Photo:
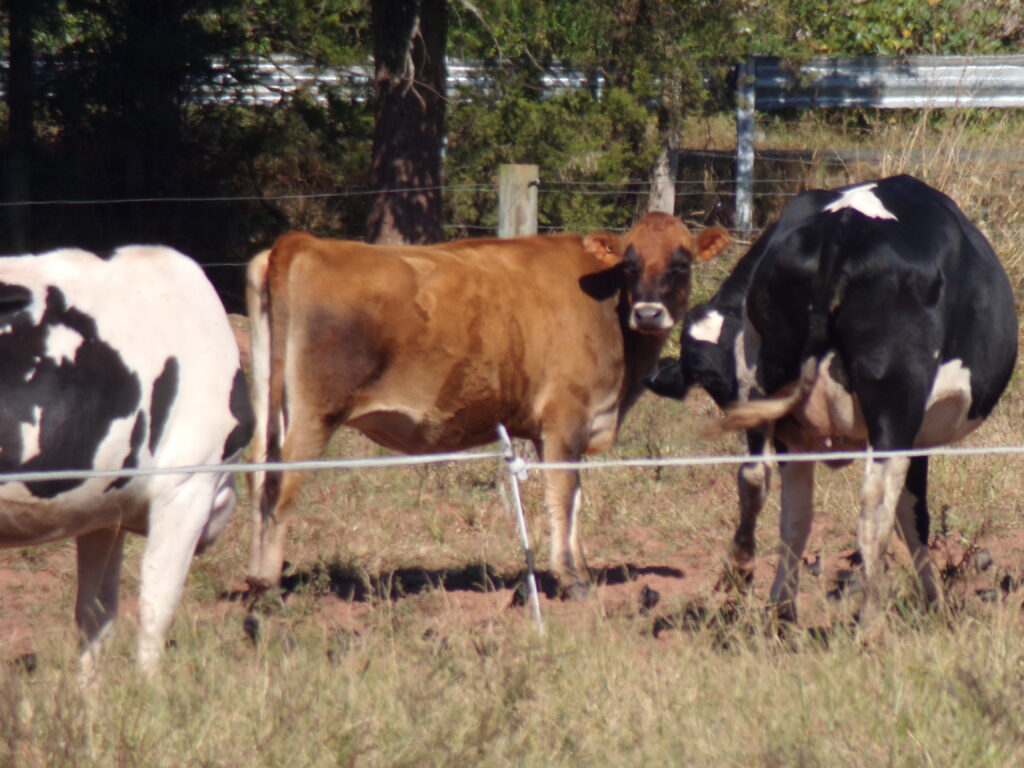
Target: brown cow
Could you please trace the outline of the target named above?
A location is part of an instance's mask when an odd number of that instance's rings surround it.
[[[289,233],[249,263],[247,294],[253,341],[253,394],[258,423],[253,460],[296,461],[319,457],[335,428],[350,425],[385,447],[410,454],[453,451],[495,442],[498,422],[513,436],[531,440],[544,461],[574,461],[612,446],[625,413],[643,391],[642,377],[652,372],[662,346],[689,301],[691,262],[712,257],[726,246],[728,235],[717,227],[695,237],[673,216],[652,212],[622,238],[608,233],[466,240],[431,246],[377,246]],[[281,574],[285,523],[303,477],[299,471],[253,476],[253,546],[248,579],[257,590],[277,584]],[[545,499],[551,526],[551,568],[564,589],[585,586],[589,579],[580,543],[577,516],[580,500],[578,471],[547,471]]]

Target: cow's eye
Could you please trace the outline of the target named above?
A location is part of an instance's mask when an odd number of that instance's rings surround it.
[[[691,265],[689,261],[679,260],[674,260],[670,265],[668,271],[673,278],[680,279],[689,277],[691,273]]]

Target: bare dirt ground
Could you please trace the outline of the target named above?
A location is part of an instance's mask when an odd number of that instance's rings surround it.
[[[300,622],[319,626],[324,632],[363,635],[380,626],[374,617],[383,604],[402,613],[404,626],[415,632],[445,634],[498,624],[513,629],[533,621],[524,601],[523,569],[515,562],[505,568],[472,564],[461,567],[404,567],[376,574],[357,573],[315,560],[291,569],[283,582],[283,605],[303,600]],[[572,625],[597,611],[607,617],[643,617],[656,637],[671,642],[684,634],[688,623],[727,618],[733,605],[744,600],[734,592],[716,589],[724,553],[696,543],[666,554],[659,538],[650,530],[637,528],[618,532],[632,538],[635,551],[663,552],[659,555],[624,561],[590,563],[597,584],[589,601],[564,601],[553,596],[553,583],[544,570],[538,574],[542,615]],[[0,551],[0,664],[14,663],[55,641],[73,645],[74,544],[68,541],[31,550]],[[933,557],[947,579],[948,597],[955,611],[982,611],[987,603],[1021,600],[1018,591],[1024,570],[1024,532],[988,537],[965,546],[958,530],[934,537]],[[856,574],[856,550],[835,550],[821,538],[814,542],[801,577],[801,627],[820,628],[850,621],[852,607],[837,599]],[[236,580],[219,585],[215,596],[205,598],[192,583],[180,610],[191,620],[235,623],[239,645],[249,641],[244,624],[249,608],[240,572]],[[776,557],[769,551],[759,555],[747,605],[759,610],[768,596]],[[119,632],[136,624],[137,554],[126,565]],[[890,579],[908,578],[907,560],[900,544],[890,559]],[[275,621],[273,612],[259,612],[261,627]],[[774,531],[762,532],[763,546],[772,549]]]

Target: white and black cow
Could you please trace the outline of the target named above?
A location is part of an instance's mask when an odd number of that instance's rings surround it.
[[[892,451],[945,444],[963,438],[988,416],[1008,383],[1016,358],[1017,324],[1011,285],[992,247],[948,197],[911,176],[902,175],[845,188],[803,192],[754,245],[710,301],[691,310],[684,322],[680,359],[653,376],[648,385],[660,394],[682,398],[693,384],[704,387],[726,412],[723,428],[747,430],[750,451],[757,456],[773,446],[779,452],[846,450]],[[868,459],[863,485],[859,530],[865,588],[860,624],[870,627],[880,609],[878,586],[882,556],[895,525],[910,550],[924,594],[931,605],[941,602],[942,590],[928,551],[927,457]],[[781,554],[770,598],[782,618],[795,620],[798,568],[812,525],[813,462],[781,462]],[[754,526],[768,489],[767,464],[750,462],[739,469],[740,516],[731,556],[741,582],[749,574],[754,551]]]
[[[221,302],[199,267],[190,259],[166,247],[130,246],[105,259],[81,250],[66,249],[41,255],[0,258],[0,472],[171,467],[217,464],[235,458],[251,438],[253,417],[236,344]],[[0,547],[20,547],[71,537],[77,541],[78,583],[75,617],[83,637],[82,663],[87,672],[118,610],[118,585],[125,531],[148,535],[141,572],[139,662],[152,671],[163,648],[163,638],[181,594],[191,558],[220,534],[235,504],[233,476],[226,472],[0,483]]]

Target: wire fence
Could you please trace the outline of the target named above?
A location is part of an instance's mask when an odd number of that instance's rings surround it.
[[[280,204],[283,211],[291,204],[300,208],[307,202],[325,207],[325,222],[333,215],[326,210],[345,200],[365,200],[384,191],[399,193],[417,190],[436,190],[446,197],[455,215],[441,225],[447,238],[494,236],[497,230],[500,187],[495,183],[451,183],[434,186],[385,190],[377,188],[355,188],[273,193],[148,197],[73,198],[45,200],[0,201],[0,215],[17,207],[39,209],[39,216],[63,216],[61,206],[76,211],[75,220],[103,229],[105,219],[93,218],[93,212],[105,207],[158,205],[211,206],[251,203],[255,205]],[[774,218],[791,198],[810,186],[824,186],[809,168],[816,163],[813,150],[765,151],[768,174],[753,178],[752,185],[761,220],[752,231],[743,231],[736,218],[737,184],[734,178],[712,175],[704,179],[680,178],[674,184],[677,213],[687,224],[698,228],[715,224],[726,228],[737,243],[750,243],[766,222]],[[614,224],[600,220],[601,212],[617,201],[638,213],[651,189],[649,178],[617,183],[593,181],[540,181],[537,192],[541,210],[552,196],[567,196],[594,200],[595,220],[588,222],[587,213],[576,217],[573,223],[540,220],[537,231],[541,234],[602,229],[620,233],[629,228],[619,220]],[[1018,210],[1024,189],[1024,170],[1005,162],[985,171],[988,183],[972,214],[1008,242],[1014,237],[1005,213]],[[241,311],[242,294],[237,285],[236,272],[244,268],[252,253],[248,240],[208,252],[193,242],[182,246],[207,270],[231,311]],[[686,150],[685,155],[719,161],[731,158],[731,154],[716,150]],[[460,216],[459,197],[473,199],[469,215]],[[276,231],[272,228],[262,233],[260,243],[271,243]],[[819,154],[828,157],[844,157],[844,151],[830,150]],[[852,159],[863,159],[864,152],[850,149]],[[886,153],[867,152],[874,159]],[[309,228],[300,222],[292,227]],[[787,172],[786,165],[799,167]]]
[[[371,197],[385,191],[378,189],[353,189],[349,190],[247,195],[66,199],[18,201],[0,201],[0,210],[18,208],[51,209],[62,207],[88,207],[157,204],[184,204],[281,203],[311,201],[333,201]],[[744,235],[733,224],[731,218],[737,194],[735,181],[728,179],[718,179],[708,182],[683,180],[676,182],[677,209],[684,220],[698,224],[717,223],[724,226],[737,236]],[[561,182],[541,183],[538,195],[568,194],[585,198],[634,199],[641,200],[650,194],[648,180],[617,185],[594,182]],[[804,185],[795,177],[772,176],[753,180],[754,195],[762,202],[775,201],[778,206],[803,191]],[[494,196],[496,210],[499,191],[497,183],[446,185],[415,189],[419,191],[438,190],[445,194],[481,194]],[[497,225],[467,221],[450,221],[441,225],[445,231],[478,235],[494,234]],[[1020,197],[1019,192],[994,189],[988,194],[989,202],[1003,201],[1014,204]],[[541,224],[537,231],[547,234],[565,231],[565,225]],[[203,261],[203,267],[239,267],[243,262],[213,263]],[[626,230],[625,226],[608,226],[596,223],[583,229],[598,228],[621,232]],[[722,209],[722,218],[708,221],[714,207]],[[415,190],[410,188],[386,190],[398,193]],[[1007,177],[1019,176],[1020,172],[1007,170]]]
[[[498,183],[488,184],[465,184],[383,189],[359,189],[294,193],[209,196],[124,197],[106,198],[0,201],[0,208],[31,207],[119,205],[181,203],[185,204],[206,203],[268,202],[338,199],[373,196],[387,192],[397,194],[411,192],[440,191],[444,193],[463,192],[481,192],[498,194]],[[570,191],[574,194],[591,197],[612,196],[630,196],[643,197],[649,195],[649,181],[645,179],[616,184],[596,182],[540,182],[539,189],[543,192]],[[708,182],[679,180],[675,183],[676,197],[701,196],[714,194],[731,196],[735,194],[735,180],[723,178]],[[755,187],[763,187],[774,196],[793,197],[798,191],[774,188],[800,184],[800,178],[778,176],[753,179]],[[1011,178],[1018,178],[1024,171],[1010,169],[1001,174]],[[994,190],[992,197],[1015,197],[1015,195]]]
[[[484,184],[456,184],[387,189],[373,188],[269,194],[245,194],[214,196],[152,196],[148,197],[68,198],[41,200],[0,200],[0,208],[30,207],[125,205],[178,203],[187,204],[204,203],[273,202],[340,199],[376,196],[380,194],[437,191],[444,193],[480,192],[498,194],[499,188],[497,182]],[[541,192],[569,192],[586,197],[644,197],[650,194],[650,183],[647,178],[619,183],[594,182],[542,181],[537,185]],[[735,196],[736,181],[729,178],[718,178],[709,181],[679,180],[675,182],[675,195],[682,198],[712,194]],[[773,196],[791,197],[797,194],[798,190],[786,190],[785,187],[799,185],[802,178],[791,176],[768,176],[755,178],[752,184]],[[1018,179],[1024,170],[1009,168],[987,176]],[[993,189],[992,197],[1011,197],[1015,195]],[[810,161],[793,160],[808,166]]]
[[[689,467],[727,466],[756,462],[776,463],[875,460],[899,457],[952,457],[1024,454],[1024,445],[995,445],[991,446],[939,447],[893,451],[844,451],[768,454],[757,456],[746,454],[722,454],[689,456],[639,457],[569,462],[547,462],[527,459],[516,455],[512,460],[516,474],[522,477],[534,472],[561,471],[595,471],[630,468]],[[240,462],[172,467],[124,468],[107,470],[77,469],[0,473],[0,485],[13,482],[30,483],[53,480],[65,480],[131,478],[171,474],[187,474],[232,472],[245,474],[258,472],[384,469],[445,463],[460,463],[507,458],[507,449],[349,459],[324,459],[290,462]]]
[[[263,205],[313,202],[327,204],[346,200],[365,199],[385,192],[392,193],[435,191],[454,198],[463,195],[493,197],[495,215],[498,207],[499,186],[496,182],[487,184],[449,184],[426,187],[381,189],[369,188],[265,194],[261,193],[226,195],[167,196],[67,198],[44,200],[0,201],[0,211],[19,209],[47,211],[63,208],[79,209],[112,206],[162,205],[218,205],[248,203]],[[643,179],[624,183],[541,181],[537,196],[563,195],[609,201],[631,199],[639,202],[650,195],[650,181]],[[727,178],[712,181],[695,181],[682,179],[676,182],[675,193],[683,219],[693,219],[692,210],[709,208],[704,202],[711,198],[725,202],[726,207],[731,207],[736,195],[734,182]],[[797,193],[793,180],[779,176],[756,180],[755,187],[757,194],[785,199]],[[485,215],[482,221],[451,221],[442,224],[444,231],[472,235],[494,234],[497,224],[489,224]],[[572,229],[605,229],[621,232],[628,228],[596,221],[592,224]],[[566,231],[567,226],[557,224],[541,224],[537,230],[544,234]],[[79,211],[77,220],[83,220]]]
[[[172,474],[189,475],[203,473],[246,473],[288,471],[344,471],[390,469],[401,467],[500,460],[504,461],[510,498],[506,497],[504,485],[497,486],[503,502],[516,521],[517,531],[524,554],[527,601],[534,621],[539,631],[545,631],[540,607],[534,553],[531,547],[519,483],[527,479],[531,472],[566,471],[595,471],[632,468],[697,467],[724,466],[760,462],[872,461],[898,457],[935,456],[1024,455],[1024,445],[960,447],[939,447],[898,451],[853,451],[752,455],[718,455],[627,458],[570,462],[548,462],[528,460],[516,454],[513,443],[503,425],[497,425],[498,449],[454,452],[412,456],[406,455],[353,459],[328,459],[288,462],[252,462],[172,467],[126,468],[110,470],[61,470],[0,473],[0,485],[11,483],[35,483],[44,481],[133,478]]]

